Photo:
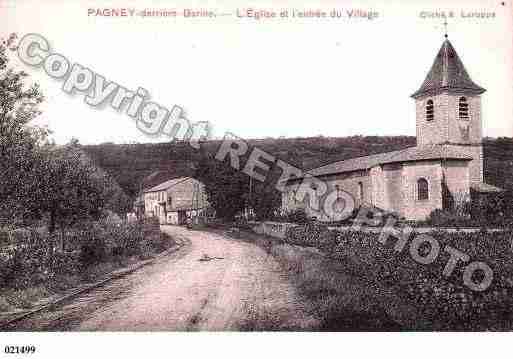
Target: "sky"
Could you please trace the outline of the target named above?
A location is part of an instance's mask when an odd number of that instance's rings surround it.
[[[429,1],[257,1],[80,1],[34,0],[0,0],[0,35],[38,33],[48,39],[52,50],[131,90],[142,87],[148,90],[153,101],[170,109],[175,105],[182,106],[190,122],[209,121],[214,135],[220,138],[227,131],[244,138],[373,135],[415,135],[415,108],[410,95],[420,87],[444,39],[444,19],[436,13],[454,11],[455,16],[448,19],[448,35],[472,79],[488,91],[483,95],[482,114],[485,137],[513,136],[513,14],[511,0],[502,5],[500,1],[433,0]],[[77,137],[82,144],[150,142],[165,142],[165,137],[149,137],[138,130],[133,119],[109,107],[95,108],[84,103],[84,94],[68,95],[61,90],[63,82],[49,77],[44,70],[23,64],[14,58],[12,64],[30,74],[32,80],[39,83],[46,97],[37,124],[48,126],[56,143],[63,143]],[[226,15],[213,18],[131,17],[91,16],[92,9],[141,9],[205,9]],[[291,18],[291,10],[320,9],[329,14],[333,8],[343,12],[359,9],[378,13],[377,18]],[[289,18],[256,19],[251,17],[237,17],[237,12],[245,15],[248,8],[279,12],[289,8]],[[468,17],[471,12],[495,13],[494,17],[484,18]]]

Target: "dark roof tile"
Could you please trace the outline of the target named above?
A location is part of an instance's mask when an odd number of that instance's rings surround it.
[[[473,160],[471,157],[459,151],[455,148],[451,146],[441,145],[423,145],[425,146],[412,147],[397,151],[361,157],[337,162],[308,171],[308,174],[316,177],[347,172],[369,169],[373,167],[385,164],[410,162],[415,161],[443,159],[460,160]]]
[[[463,91],[472,94],[480,94],[486,91],[485,89],[476,84],[472,81],[456,51],[448,39],[443,44],[436,57],[431,69],[419,90],[412,95],[413,99],[426,95],[434,95],[443,91]]]
[[[184,182],[189,179],[192,179],[189,177],[179,177],[181,178],[176,178],[169,180],[151,188],[144,191],[144,193],[156,192],[160,191],[164,191],[182,182]]]

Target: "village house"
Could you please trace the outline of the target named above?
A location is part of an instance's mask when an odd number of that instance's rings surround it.
[[[357,206],[364,204],[373,206],[388,212],[393,212],[406,219],[413,220],[423,220],[437,209],[444,209],[469,200],[471,191],[478,193],[496,192],[501,190],[484,182],[481,105],[481,96],[486,90],[472,81],[451,42],[446,37],[425,80],[417,91],[410,96],[415,100],[416,112],[416,128],[417,146],[397,151],[356,158],[329,164],[309,171],[310,174],[326,182],[330,191],[343,190],[354,196]],[[296,192],[300,179],[289,181],[282,198],[282,206],[285,211],[290,211],[306,205],[296,201]],[[305,207],[307,214],[319,216],[319,214]]]
[[[181,177],[172,179],[146,190],[143,192],[145,216],[150,217],[156,217],[161,224],[185,224],[189,218],[193,219],[199,216],[203,216],[209,206],[206,196],[203,183],[191,177]]]

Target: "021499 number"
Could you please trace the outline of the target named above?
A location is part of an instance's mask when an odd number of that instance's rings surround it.
[[[37,348],[33,345],[27,345],[23,346],[5,346],[4,350],[5,354],[31,354],[35,353],[36,349]]]

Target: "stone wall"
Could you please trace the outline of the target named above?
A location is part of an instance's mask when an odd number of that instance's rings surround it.
[[[463,95],[452,95],[448,97],[448,117],[449,123],[448,136],[449,134],[448,142],[459,144],[480,144],[482,140],[481,102],[481,96],[463,96],[466,98],[469,105],[469,120],[459,120],[459,100]],[[468,128],[468,137],[464,135],[465,133],[464,128]]]
[[[447,144],[456,148],[459,152],[467,154],[474,159],[469,163],[471,183],[479,183],[484,181],[483,164],[482,133],[481,102],[481,96],[473,95],[463,95],[442,93],[437,96],[427,97],[416,100],[416,114],[417,120],[416,127],[417,145],[434,144]],[[459,100],[462,96],[466,97],[469,107],[469,120],[459,120]],[[435,112],[433,121],[426,121],[426,104],[429,99],[434,101]]]
[[[284,239],[288,229],[297,226],[297,224],[277,222],[272,222],[255,222],[253,225],[253,231],[256,233],[270,236],[276,238]]]
[[[449,102],[449,94],[440,94],[436,96],[422,98],[416,100],[416,129],[417,145],[436,144],[440,144],[449,141],[449,137],[448,110],[450,105]],[[430,121],[426,121],[426,105],[428,100],[432,99],[434,103],[434,120]]]
[[[349,193],[355,200],[357,207],[364,203],[372,203],[372,185],[370,176],[367,173],[367,171],[357,171],[359,172],[346,173],[328,177],[329,178],[321,178],[326,184],[328,188],[327,194],[337,190],[335,186],[339,186],[339,189]],[[282,210],[285,212],[290,212],[299,208],[303,208],[308,215],[317,217],[318,219],[325,220],[331,220],[323,217],[321,214],[311,212],[309,208],[305,204],[294,199],[294,193],[298,188],[298,184],[294,184],[286,186],[286,191],[282,193]]]
[[[469,169],[466,161],[446,161],[443,166],[444,180],[451,197],[455,201],[455,205],[462,204],[462,202],[470,200],[469,177]]]
[[[331,190],[337,185],[343,190],[351,194],[356,200],[356,208],[363,203],[359,198],[359,183],[363,183],[363,202],[387,211],[396,213],[402,217],[412,220],[424,220],[436,209],[443,209],[443,193],[442,182],[445,175],[445,182],[450,193],[455,197],[465,197],[469,192],[470,169],[467,167],[468,161],[445,161],[442,169],[442,160],[434,160],[399,164],[390,164],[374,167],[368,172],[361,172],[357,174],[333,176],[325,181]],[[289,211],[295,208],[305,207],[303,203],[293,203],[293,191],[298,186],[289,186],[283,196],[282,201],[285,211]],[[418,181],[422,178],[427,179],[429,186],[429,200],[418,200]],[[306,207],[306,214],[312,215]],[[324,219],[315,214],[318,219]]]
[[[423,98],[416,100],[416,133],[418,145],[451,143],[456,144],[480,144],[482,140],[481,96],[465,96],[469,105],[469,120],[459,120],[459,100],[461,95],[443,93],[435,96]],[[426,105],[428,100],[433,100],[434,104],[434,120],[430,121],[426,121]],[[466,134],[466,128],[468,128],[468,137]]]
[[[385,201],[385,205],[382,209],[396,213],[400,213],[404,205],[404,191],[405,185],[403,171],[404,173],[404,168],[402,164],[391,164],[383,166],[383,177],[385,193],[384,194]]]
[[[386,196],[386,192],[384,178],[383,170],[380,165],[375,167],[371,168],[370,172],[372,191],[372,199],[369,203],[381,209],[386,209],[387,203]]]
[[[442,169],[440,161],[426,161],[422,162],[405,163],[403,172],[404,180],[404,205],[401,211],[401,215],[408,219],[417,220],[422,220],[428,217],[430,213],[436,209],[442,209],[443,205],[442,200]],[[427,179],[429,186],[429,200],[418,200],[418,190],[417,181],[422,178]]]
[[[460,152],[464,153],[473,158],[473,160],[468,163],[469,171],[469,178],[471,183],[479,183],[484,182],[483,156],[483,145],[447,145],[456,148]]]
[[[372,200],[372,185],[370,177],[366,171],[360,171],[344,175],[334,176],[326,180],[328,187],[329,191],[335,191],[335,186],[339,186],[339,189],[344,191],[350,194],[355,200],[356,206],[359,206],[363,203],[370,203]]]

